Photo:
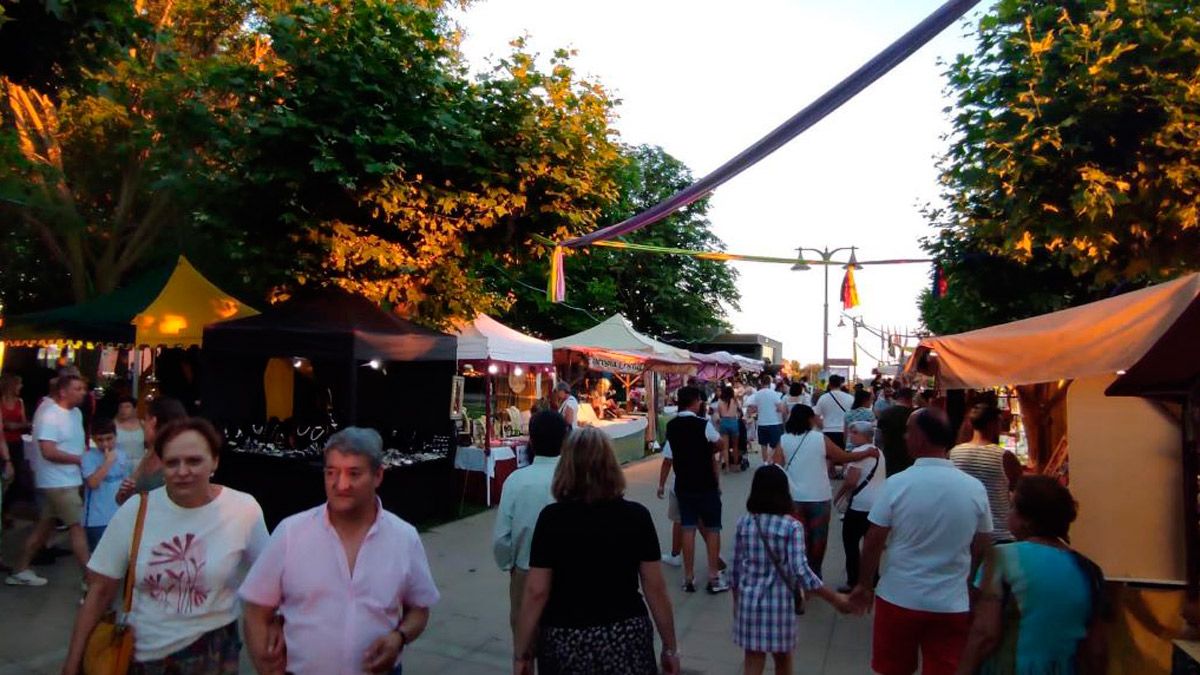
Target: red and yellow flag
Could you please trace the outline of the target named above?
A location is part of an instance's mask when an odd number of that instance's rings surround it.
[[[853,267],[847,267],[841,288],[841,297],[843,304],[843,308],[847,310],[854,308],[860,304],[859,297],[853,275]]]

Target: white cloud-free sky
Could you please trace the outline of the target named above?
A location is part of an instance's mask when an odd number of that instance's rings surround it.
[[[528,33],[530,48],[547,55],[560,46],[578,50],[574,67],[584,75],[598,79],[621,101],[616,126],[624,143],[658,145],[690,166],[697,177],[707,174],[804,107],[937,8],[943,0],[759,0],[750,4],[705,0],[479,0],[457,18],[466,35],[464,50],[472,63],[482,66],[488,56],[506,54],[510,39]],[[715,230],[732,252],[790,257],[796,247],[859,246],[859,259],[923,257],[917,239],[930,231],[918,208],[938,196],[935,159],[947,146],[941,135],[949,128],[939,57],[948,59],[973,47],[960,22],[822,122],[714,192],[710,216]],[[741,310],[730,315],[735,331],[765,334],[783,342],[785,358],[808,362],[821,361],[822,271],[793,272],[785,265],[738,263]],[[868,325],[917,328],[919,324],[916,297],[929,283],[929,265],[869,267],[855,274],[862,303],[855,311]],[[851,356],[852,330],[837,328],[841,268],[830,270],[830,357]],[[879,340],[860,331],[860,374],[868,372],[879,349]]]

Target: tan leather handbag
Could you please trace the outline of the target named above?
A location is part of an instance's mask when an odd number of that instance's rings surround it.
[[[126,675],[130,668],[134,651],[134,628],[128,621],[131,610],[137,561],[148,504],[147,493],[139,493],[140,503],[132,541],[128,567],[125,579],[123,607],[121,612],[109,611],[95,627],[89,636],[85,649],[82,667],[84,675]]]

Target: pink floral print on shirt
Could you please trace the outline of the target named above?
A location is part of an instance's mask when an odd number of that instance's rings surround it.
[[[181,614],[188,614],[202,607],[211,594],[202,575],[206,559],[204,544],[195,534],[187,533],[182,539],[177,536],[168,541],[161,542],[151,550],[150,570],[143,579],[143,584],[149,596],[167,609],[172,609]]]

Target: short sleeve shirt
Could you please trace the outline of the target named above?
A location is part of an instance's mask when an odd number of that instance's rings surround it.
[[[237,591],[244,569],[254,562],[265,547],[269,538],[261,508],[252,496],[224,486],[216,498],[204,506],[184,509],[170,500],[164,488],[151,492],[135,572],[135,587],[131,621],[135,629],[135,657],[137,661],[158,660],[189,645],[202,635],[238,620]],[[140,501],[136,496],[119,507],[86,566],[94,572],[115,580],[124,578]]]
[[[115,450],[116,459],[97,488],[85,488],[84,527],[106,527],[118,509],[116,497],[121,483],[130,473],[130,462],[123,452]],[[81,470],[85,478],[92,475],[102,467],[105,460],[104,453],[96,448],[91,448],[84,455]]]
[[[64,409],[56,403],[51,403],[42,410],[38,421],[37,440],[53,442],[61,452],[82,456],[85,448],[85,438],[82,413],[78,408]],[[54,463],[44,458],[39,450],[39,456],[35,474],[36,486],[41,489],[76,487],[82,485],[82,477],[79,465]]]
[[[431,608],[440,599],[419,534],[413,526],[388,511],[377,501],[377,516],[362,543],[352,575],[341,540],[329,520],[325,504],[282,520],[239,591],[243,600],[266,607],[277,607],[284,619],[284,636],[288,654],[288,671],[297,675],[359,675],[363,655],[372,643],[398,626],[405,607]]]
[[[853,396],[839,390],[825,393],[816,403],[815,412],[823,419],[823,431],[828,432],[844,432],[845,414],[851,410],[853,403]]]
[[[865,458],[848,464],[846,469],[855,468],[859,470],[859,487],[864,483],[874,468],[874,472],[869,483],[853,497],[851,504],[852,510],[860,512],[869,512],[882,492],[886,479],[886,458],[881,454],[876,458]],[[854,449],[856,451],[868,450],[870,446],[861,446]]]
[[[887,558],[877,590],[878,597],[906,609],[942,613],[968,612],[968,579],[971,558],[970,548],[976,533],[992,533],[992,521],[986,492],[980,482],[958,469],[947,459],[921,458],[905,471],[889,478],[868,516],[869,521],[878,526],[891,528]]]
[[[757,407],[757,422],[760,427],[767,426],[782,425],[783,421],[776,406],[783,400],[781,396],[772,389],[765,388],[757,391],[752,398],[752,404]]]
[[[658,561],[661,554],[657,534],[649,512],[643,505],[620,499],[596,503],[560,502],[549,505],[542,511],[535,529],[530,560],[530,568],[543,568],[552,570],[551,592],[542,617],[542,626],[580,628],[607,624],[648,615],[640,590],[639,571],[641,563]]]

